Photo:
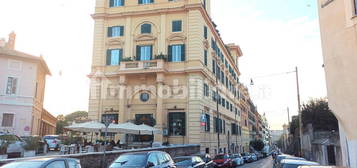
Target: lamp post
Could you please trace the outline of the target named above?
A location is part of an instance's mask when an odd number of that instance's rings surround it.
[[[298,67],[295,67],[295,71],[292,71],[278,74],[274,74],[265,76],[260,76],[263,77],[267,77],[279,75],[286,74],[295,73],[296,77],[297,96],[298,106],[299,122],[299,134],[300,146],[300,150],[299,152],[301,156],[303,155],[302,140],[302,132],[303,134],[302,125],[302,115],[301,108],[300,93],[299,82]],[[249,84],[254,85],[254,82],[252,78]]]
[[[107,167],[106,156],[106,146],[107,144],[106,139],[107,141],[108,128],[112,121],[111,121],[109,116],[105,116],[103,119],[103,120],[105,127],[104,145],[103,161],[102,168],[106,168]]]

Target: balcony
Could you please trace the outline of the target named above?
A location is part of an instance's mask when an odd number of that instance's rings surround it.
[[[167,68],[164,60],[162,59],[156,59],[158,60],[140,61],[134,61],[122,62],[119,69],[119,73],[121,74],[140,73],[149,73],[158,72],[162,72],[166,71]]]

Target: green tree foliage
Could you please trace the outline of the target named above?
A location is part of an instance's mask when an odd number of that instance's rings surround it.
[[[290,134],[295,135],[296,131],[297,131],[298,134],[299,132],[299,117],[297,116],[293,116],[292,118],[292,122],[291,120],[289,130]]]
[[[262,151],[264,149],[265,145],[263,141],[259,139],[260,140],[254,140],[250,141],[250,146],[251,146],[257,151]]]
[[[88,112],[84,111],[78,111],[74,112],[65,116],[65,121],[69,122],[73,122],[74,121],[78,118],[84,117],[88,117]]]
[[[61,134],[65,133],[63,131],[64,127],[68,126],[68,125],[72,124],[73,121],[77,121],[75,120],[79,118],[84,118],[88,117],[88,112],[84,111],[78,111],[74,112],[65,116],[64,117],[64,121],[60,120],[57,120],[56,127],[56,134]]]
[[[307,124],[312,124],[314,130],[317,131],[327,131],[338,130],[338,121],[337,119],[329,108],[328,105],[328,101],[325,99],[314,99],[316,100],[311,100],[306,104],[303,105],[302,110],[302,120],[304,128],[305,126],[306,128]]]

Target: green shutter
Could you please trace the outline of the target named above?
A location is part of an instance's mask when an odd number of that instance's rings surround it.
[[[120,66],[121,62],[121,61],[123,57],[123,49],[119,49],[119,60],[118,61]]]
[[[181,61],[185,61],[186,60],[185,56],[186,58],[185,49],[185,45],[183,45],[185,44],[181,45]]]
[[[124,26],[120,26],[120,36],[124,36]]]
[[[109,48],[107,51],[106,64],[106,65],[110,65],[111,63],[111,51]]]
[[[140,60],[141,55],[140,48],[142,47],[138,46],[136,48],[136,60]]]
[[[172,62],[172,46],[170,46],[172,45],[168,46],[168,61],[171,62]]]
[[[107,35],[108,37],[112,37],[112,27],[108,27]]]
[[[121,0],[121,6],[125,6],[125,0]]]
[[[151,3],[154,3],[154,0],[151,0]]]
[[[151,44],[150,49],[150,60],[154,59],[153,58],[153,46]]]
[[[110,0],[110,5],[108,6],[113,7],[114,5],[114,0]]]
[[[142,4],[142,0],[138,0],[138,4]]]

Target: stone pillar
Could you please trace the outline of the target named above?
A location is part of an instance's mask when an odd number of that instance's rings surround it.
[[[119,79],[119,123],[125,123],[129,118],[127,117],[131,116],[128,114],[127,105],[127,92],[126,77],[125,75],[121,75]]]
[[[166,116],[164,113],[163,102],[163,97],[164,79],[164,74],[162,73],[158,73],[157,76],[157,81],[156,79],[157,85],[156,94],[157,104],[156,115],[155,117],[156,121],[156,125],[155,127],[160,130],[164,129],[163,128],[163,117],[167,117]],[[154,141],[157,142],[163,142],[163,136],[160,134],[156,134],[154,137]]]

